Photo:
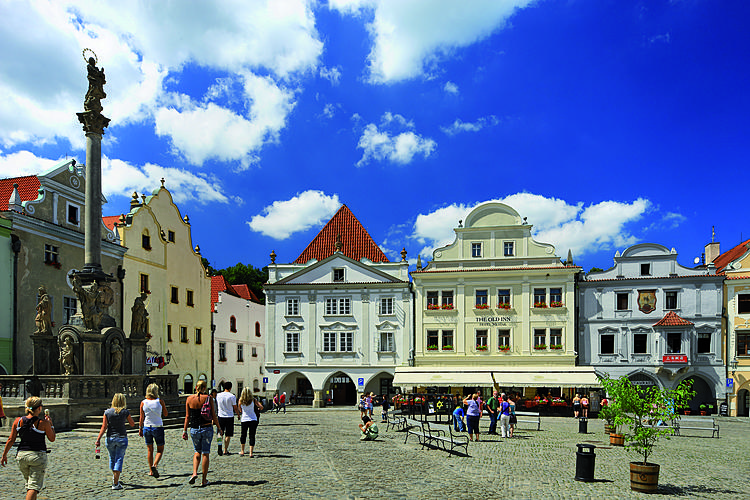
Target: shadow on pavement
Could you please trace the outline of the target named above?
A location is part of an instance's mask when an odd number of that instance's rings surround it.
[[[307,427],[316,426],[320,424],[314,423],[274,423],[272,424],[262,424],[263,427],[285,426],[300,426]]]
[[[684,486],[678,486],[666,483],[668,484],[659,484],[657,493],[666,495],[687,496],[692,496],[697,493],[701,493],[714,494],[718,493],[729,494],[739,494],[739,492],[729,489],[715,488],[702,485]]]

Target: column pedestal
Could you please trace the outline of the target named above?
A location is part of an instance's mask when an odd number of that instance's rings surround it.
[[[102,375],[102,335],[98,333],[82,333],[81,338],[83,359],[82,360],[82,369],[81,371],[83,375]]]
[[[321,390],[314,390],[314,398],[312,403],[312,407],[315,408],[322,408],[325,406],[325,402],[322,396],[323,391]]]

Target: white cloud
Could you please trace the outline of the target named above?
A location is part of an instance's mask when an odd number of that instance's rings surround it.
[[[493,115],[485,117],[480,117],[476,122],[464,122],[458,118],[449,126],[445,127],[441,127],[441,130],[448,135],[455,135],[462,132],[477,132],[486,127],[497,125],[499,121],[497,117]]]
[[[445,83],[444,87],[444,91],[450,94],[458,94],[459,90],[458,85],[452,82],[449,81]]]
[[[15,177],[19,177],[44,173],[62,161],[62,158],[56,160],[39,157],[33,153],[28,151],[19,151],[8,154],[4,154],[0,149],[0,177],[4,178]]]
[[[337,107],[330,103],[329,103],[324,106],[323,112],[323,116],[329,119],[334,117],[336,109],[336,108]]]
[[[638,239],[625,227],[630,223],[639,220],[651,206],[650,201],[640,198],[630,202],[604,201],[584,207],[583,203],[572,204],[562,199],[546,197],[529,193],[517,193],[501,199],[488,200],[507,204],[513,208],[533,226],[532,233],[537,241],[554,244],[558,256],[564,257],[570,248],[576,257],[604,249],[634,244]],[[418,243],[426,245],[419,253],[429,258],[435,249],[452,243],[455,238],[454,228],[477,206],[488,201],[478,203],[470,204],[453,204],[442,207],[426,214],[419,214],[416,219],[412,236]]]
[[[452,0],[420,0],[384,2],[335,0],[329,2],[329,6],[343,14],[360,15],[364,12],[372,12],[372,20],[366,25],[373,41],[373,46],[368,57],[370,81],[374,83],[389,83],[426,75],[439,60],[457,50],[484,39],[503,27],[516,10],[530,4],[534,0],[475,0],[471,2],[456,2]]]
[[[330,68],[324,67],[320,67],[320,76],[325,79],[329,80],[334,87],[339,84],[341,76],[341,70],[340,66]]]
[[[363,150],[363,157],[355,164],[359,167],[366,165],[371,161],[386,161],[397,164],[404,165],[409,163],[417,156],[428,157],[433,153],[437,146],[436,142],[429,138],[425,138],[409,130],[402,132],[397,131],[414,128],[414,123],[401,115],[387,112],[382,116],[380,126],[373,123],[366,125],[359,140],[357,147]]]
[[[277,240],[283,240],[297,232],[306,230],[311,227],[321,225],[323,221],[330,219],[341,206],[338,195],[329,196],[321,191],[309,190],[298,194],[289,200],[281,201],[276,201],[263,209],[262,215],[255,215],[247,224],[253,230]]]

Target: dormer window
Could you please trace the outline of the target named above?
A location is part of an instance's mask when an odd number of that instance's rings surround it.
[[[472,243],[471,246],[471,252],[472,258],[478,258],[482,257],[482,243]]]
[[[649,264],[641,264],[640,267],[640,271],[641,276],[650,276],[651,274],[651,265]]]
[[[509,257],[513,256],[515,255],[514,250],[514,242],[504,242],[504,256]]]
[[[69,224],[76,226],[78,226],[80,222],[80,207],[69,203],[67,203],[67,210],[66,219]]]
[[[169,230],[167,234],[168,234],[168,241],[174,243],[175,241],[175,232],[171,230]]]
[[[142,248],[146,250],[150,250],[152,249],[150,241],[150,235],[146,232],[142,234]]]
[[[344,282],[344,269],[342,268],[337,268],[333,269],[333,282]]]

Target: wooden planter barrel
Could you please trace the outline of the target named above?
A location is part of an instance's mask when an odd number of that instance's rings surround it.
[[[630,474],[631,488],[632,490],[646,493],[655,493],[658,488],[659,464],[648,463],[644,464],[640,462],[630,462]]]
[[[610,444],[613,446],[624,446],[624,435],[620,434],[611,433],[610,436]]]
[[[604,430],[605,434],[611,434],[615,432],[615,427],[614,425],[606,424],[604,426]]]

